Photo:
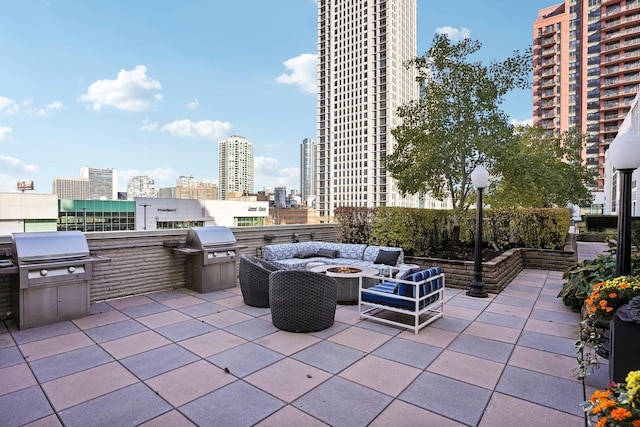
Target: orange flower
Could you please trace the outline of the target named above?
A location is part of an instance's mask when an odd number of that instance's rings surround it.
[[[602,417],[595,426],[596,427],[605,427],[608,420],[607,417]]]
[[[602,300],[600,301],[599,302],[599,306],[604,309],[607,305],[607,301],[606,300]]]
[[[611,390],[606,389],[608,390],[601,391],[603,390],[595,390],[591,398],[590,397],[591,402],[594,402],[599,399],[605,399],[611,395],[612,394]]]
[[[613,406],[615,406],[615,402],[612,400],[607,399],[603,399],[592,409],[592,413],[595,414]]]
[[[622,283],[618,285],[620,287],[618,288],[624,289],[628,288],[631,286],[627,283]]]
[[[612,307],[606,307],[605,310],[606,312],[610,312],[614,310],[613,309]]]
[[[632,426],[635,427],[640,427],[640,420],[635,420],[632,422]]]
[[[610,293],[609,295],[610,299],[611,297],[612,299],[617,297],[617,294],[615,293]]]
[[[624,408],[616,408],[612,410],[611,411],[610,413],[613,419],[620,421],[628,418],[632,416],[631,412]]]

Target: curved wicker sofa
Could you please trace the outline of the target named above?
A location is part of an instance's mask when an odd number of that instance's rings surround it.
[[[404,264],[404,250],[398,247],[370,246],[362,244],[339,243],[316,241],[308,241],[306,242],[276,244],[264,246],[263,251],[264,259],[276,265],[281,269],[292,270],[304,270],[309,263],[319,263],[337,265],[363,266],[377,268],[380,274],[388,276],[390,266],[394,267],[394,272],[402,272],[416,266],[412,264]],[[397,259],[392,263],[379,263],[381,252],[399,252]],[[338,256],[334,257],[320,254],[329,254],[333,251]]]
[[[333,278],[324,274],[301,270],[280,270],[270,274],[270,300],[272,324],[279,329],[291,332],[310,332],[319,331],[330,327],[334,323],[337,300],[337,281]]]

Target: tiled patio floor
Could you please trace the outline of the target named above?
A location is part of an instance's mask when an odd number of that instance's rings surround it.
[[[339,426],[583,426],[584,422],[579,404],[583,399],[582,385],[572,376],[579,315],[571,312],[556,296],[562,284],[560,271],[524,270],[500,295],[482,299],[467,297],[463,290],[446,290],[445,316],[416,334],[358,318],[357,306],[339,306],[334,326],[318,333],[298,334],[279,331],[270,322],[270,310],[244,306],[239,287],[202,295],[182,289],[93,304],[90,317],[19,331],[12,324],[0,325],[0,426],[191,426],[234,426],[239,425],[282,426],[332,425]],[[607,384],[606,364],[589,381],[588,393]],[[599,252],[602,247],[580,243],[580,250]]]

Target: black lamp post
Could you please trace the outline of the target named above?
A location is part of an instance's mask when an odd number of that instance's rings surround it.
[[[631,274],[631,193],[632,175],[634,170],[640,167],[640,134],[630,130],[617,136],[611,144],[608,150],[608,155],[614,168],[617,170],[620,176],[620,183],[617,230],[616,271],[616,276],[625,276]]]
[[[489,296],[484,288],[484,284],[482,278],[482,234],[483,236],[482,225],[483,217],[482,213],[483,207],[482,196],[483,190],[487,187],[489,179],[489,173],[485,167],[480,164],[471,172],[471,179],[474,186],[477,190],[477,202],[476,211],[477,213],[474,258],[474,273],[470,288],[466,294],[472,297],[478,297],[483,298]]]

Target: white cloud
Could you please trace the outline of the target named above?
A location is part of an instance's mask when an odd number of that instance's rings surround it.
[[[144,65],[137,65],[133,70],[129,71],[122,69],[115,80],[99,80],[90,85],[86,93],[79,98],[80,101],[91,103],[94,110],[99,112],[103,106],[110,106],[120,110],[129,111],[141,111],[150,109],[154,103],[158,102],[162,99],[162,95],[155,92],[162,90],[162,84],[146,75],[147,69]]]
[[[232,128],[232,126],[229,122],[225,122],[206,120],[195,122],[188,119],[181,119],[162,126],[161,130],[169,133],[173,136],[181,137],[212,139],[221,139],[229,135]]]
[[[450,26],[446,26],[444,27],[440,27],[436,28],[436,34],[446,34],[450,40],[455,42],[460,41],[466,38],[470,38],[472,32],[467,28],[463,27],[458,29]]]
[[[39,171],[39,167],[35,165],[25,164],[20,160],[16,158],[5,156],[0,155],[0,165],[4,165],[6,167],[12,170],[19,172],[30,173],[34,173]]]
[[[145,118],[142,123],[140,130],[145,131],[150,131],[148,132],[154,131],[158,128],[158,123],[154,121],[152,123],[149,118]]]
[[[19,107],[17,103],[13,100],[6,97],[0,96],[0,112],[3,112],[8,114],[12,114],[18,111]]]
[[[514,125],[515,126],[533,126],[533,118],[523,120],[513,119],[510,120],[510,124]]]
[[[288,192],[293,189],[299,190],[300,182],[299,168],[295,168],[280,166],[278,159],[267,157],[254,157],[254,183],[265,183],[264,187],[286,186]],[[256,186],[253,191],[260,191],[264,188]]]
[[[12,132],[12,128],[8,126],[0,126],[0,141],[5,140],[9,140],[9,134]]]
[[[192,110],[197,109],[199,105],[199,101],[196,99],[194,99],[194,100],[186,104],[187,108],[192,109]]]
[[[287,60],[283,63],[288,71],[288,73],[284,73],[275,79],[279,83],[293,85],[298,85],[304,92],[313,93],[317,92],[317,54],[301,54],[301,55]]]
[[[66,108],[62,103],[58,101],[54,101],[54,102],[47,104],[42,108],[29,110],[30,113],[35,114],[42,116],[46,116],[51,112],[58,110],[61,110]],[[29,105],[31,103],[29,99]]]

